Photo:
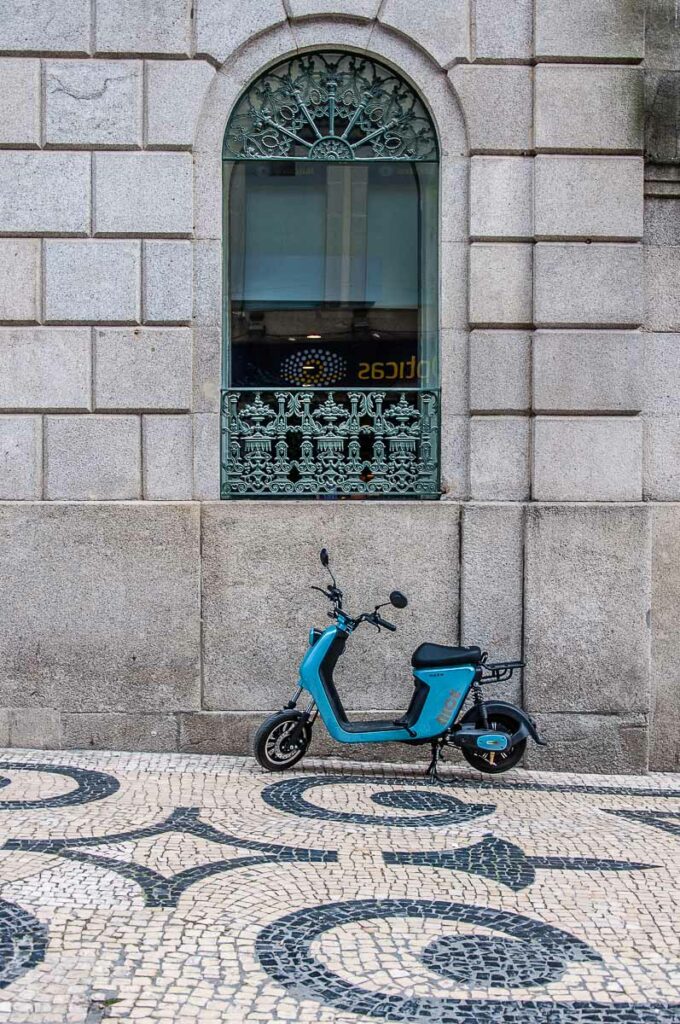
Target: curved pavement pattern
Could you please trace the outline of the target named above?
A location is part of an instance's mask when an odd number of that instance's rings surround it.
[[[447,785],[432,785],[410,767],[386,766],[376,773],[344,762],[313,762],[287,776],[266,776],[246,759],[179,755],[31,753],[14,751],[0,765],[0,1024],[104,1024],[108,1021],[350,1024],[383,1020],[445,1024],[680,1024],[680,936],[676,910],[680,894],[680,776],[642,778],[514,773],[489,781],[466,768],[450,772]]]

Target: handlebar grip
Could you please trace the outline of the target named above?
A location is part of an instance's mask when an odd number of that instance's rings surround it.
[[[375,618],[378,625],[392,632],[397,631],[397,627],[393,624],[385,620],[376,614]]]

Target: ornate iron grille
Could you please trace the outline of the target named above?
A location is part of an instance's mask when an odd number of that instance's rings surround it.
[[[412,87],[387,67],[358,54],[335,52],[317,52],[294,57],[268,71],[254,82],[237,104],[226,131],[223,154],[227,160],[294,159],[333,161],[376,160],[433,161],[439,159],[436,134],[431,120],[422,102]]]
[[[298,390],[237,388],[222,391],[222,425],[223,439],[222,498],[296,497],[371,497],[438,498],[440,493],[439,474],[439,392],[414,389],[302,389]]]

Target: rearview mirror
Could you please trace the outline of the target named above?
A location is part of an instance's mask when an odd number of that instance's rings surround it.
[[[321,563],[324,567],[328,567],[329,563],[329,555],[327,549],[323,548],[320,552],[320,559]]]
[[[388,598],[390,602],[395,608],[402,609],[406,607],[408,603],[406,596],[402,593],[398,591],[393,591]]]

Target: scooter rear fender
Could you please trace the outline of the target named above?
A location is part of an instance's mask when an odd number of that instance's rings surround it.
[[[516,724],[516,728],[513,734],[513,746],[529,736],[539,745],[548,745],[540,736],[535,721],[523,710],[508,702],[500,700],[483,701],[488,714],[496,713],[505,715],[513,719]],[[473,706],[462,718],[460,724],[477,723],[477,709]]]

